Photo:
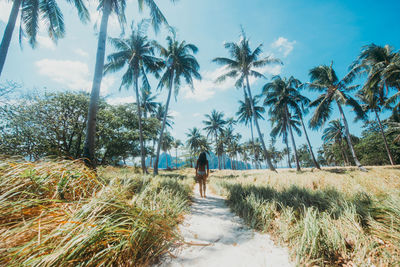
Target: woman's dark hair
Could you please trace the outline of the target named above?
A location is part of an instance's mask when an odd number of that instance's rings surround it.
[[[206,154],[205,152],[201,152],[200,156],[199,154],[198,162],[199,166],[203,166],[207,164],[207,159]]]

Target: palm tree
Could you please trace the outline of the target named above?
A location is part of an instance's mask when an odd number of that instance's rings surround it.
[[[5,63],[8,50],[12,37],[19,11],[21,9],[21,22],[19,37],[20,35],[20,43],[22,40],[22,36],[28,36],[29,42],[32,48],[35,48],[37,41],[36,39],[39,26],[39,20],[45,21],[49,37],[55,42],[60,38],[64,37],[65,33],[65,28],[63,15],[56,1],[52,0],[47,1],[43,0],[30,1],[26,0],[13,0],[13,4],[7,25],[6,26],[0,46],[0,77]],[[89,21],[89,13],[83,1],[81,0],[76,0],[72,1],[66,1],[74,4],[80,18],[83,23]]]
[[[271,137],[275,139],[278,136],[282,136],[284,142],[285,142],[287,148],[287,152],[288,162],[289,168],[291,168],[290,152],[288,142],[288,137],[290,133],[293,149],[295,157],[297,171],[301,170],[297,154],[296,144],[293,135],[293,130],[299,135],[301,135],[301,132],[299,128],[300,123],[295,116],[293,117],[289,114],[285,112],[286,111],[282,108],[277,107],[270,110],[271,119],[272,123]]]
[[[223,118],[225,113],[221,112],[217,112],[216,110],[212,110],[211,115],[207,114],[204,116],[208,119],[203,121],[203,123],[207,126],[203,128],[207,133],[207,137],[212,134],[215,138],[215,146],[218,159],[218,166],[219,170],[221,169],[220,160],[220,154],[218,154],[217,144],[218,142],[218,135],[222,133],[223,132],[223,128],[226,123],[226,122]]]
[[[173,139],[172,135],[168,132],[166,132],[162,141],[161,148],[162,146],[162,150],[166,156],[166,169],[169,169],[168,160],[168,152],[173,146],[174,139]],[[171,156],[170,157],[171,159]]]
[[[235,113],[238,117],[238,122],[242,123],[247,126],[249,123],[250,125],[251,134],[252,142],[252,153],[254,156],[254,144],[253,123],[253,115],[251,106],[249,98],[248,98],[246,92],[245,94],[245,100],[244,102],[240,100],[239,101],[239,110]],[[265,111],[264,107],[260,106],[257,105],[260,98],[260,96],[255,96],[252,100],[253,102],[253,106],[256,113],[256,117],[259,119],[264,119],[262,115]]]
[[[289,116],[291,112],[292,112],[297,116],[301,123],[305,134],[308,145],[309,151],[312,157],[314,164],[316,168],[321,169],[315,158],[307,133],[303,120],[304,105],[308,105],[310,101],[307,97],[301,95],[298,89],[301,85],[300,81],[292,76],[288,79],[286,78],[282,78],[279,76],[275,76],[272,82],[265,84],[263,88],[263,93],[266,98],[264,104],[271,107],[272,113],[277,110],[283,110],[283,116]],[[291,127],[288,127],[291,135],[291,139],[294,141],[293,135],[292,134]],[[299,163],[297,158],[296,164],[299,169]],[[290,121],[290,117],[286,118],[287,123]],[[296,157],[297,152],[294,148],[295,156]]]
[[[141,93],[141,107],[143,110],[145,120],[146,118],[147,120],[148,114],[152,114],[156,112],[158,107],[160,106],[160,103],[155,101],[157,96],[156,95],[152,95],[151,90],[148,88],[142,88]]]
[[[174,122],[173,121],[173,116],[167,113],[166,114],[166,109],[165,105],[159,104],[156,109],[153,115],[159,121],[163,121],[165,115],[166,117],[165,125],[171,129]],[[154,152],[155,149],[156,139],[153,139],[152,151]],[[150,166],[153,166],[153,159],[154,155],[152,154],[151,158],[150,159]],[[158,134],[159,134],[161,129],[158,129]]]
[[[291,137],[293,148],[294,153],[296,161],[296,165],[297,171],[300,171],[300,165],[297,151],[293,134],[293,127],[291,127],[299,122],[297,120],[295,121],[290,112],[299,113],[300,108],[298,105],[298,101],[303,98],[299,93],[296,88],[301,84],[299,80],[295,79],[293,76],[288,79],[286,78],[281,78],[280,76],[276,76],[272,78],[272,82],[266,83],[263,87],[263,93],[265,97],[264,104],[265,105],[270,107],[269,114],[274,117],[274,121],[281,120],[287,123],[287,129],[289,132]],[[282,130],[287,130],[282,123]]]
[[[351,106],[356,113],[358,118],[362,118],[365,116],[361,107],[354,98],[353,98],[347,93],[358,87],[354,86],[346,87],[350,80],[346,77],[340,81],[332,67],[333,63],[330,66],[322,65],[312,68],[309,73],[312,82],[308,84],[309,88],[322,92],[323,92],[318,98],[310,103],[310,107],[316,107],[313,115],[310,121],[310,127],[315,128],[321,127],[327,120],[330,116],[332,112],[331,106],[333,102],[336,102],[343,122],[347,141],[354,161],[358,168],[363,171],[367,170],[362,166],[357,157],[352,142],[347,121],[341,105],[346,105]]]
[[[133,22],[131,26],[131,35],[127,38],[110,38],[111,43],[117,51],[108,56],[108,62],[104,67],[104,72],[106,73],[119,71],[126,66],[126,71],[122,78],[120,89],[124,86],[127,89],[133,85],[136,95],[136,103],[138,114],[139,130],[142,172],[147,173],[145,162],[145,153],[142,124],[142,116],[141,103],[139,95],[139,77],[142,82],[142,88],[145,90],[150,90],[150,86],[148,81],[147,72],[151,72],[157,77],[161,64],[161,60],[154,56],[154,50],[153,41],[148,40],[146,33],[148,22],[143,20],[134,28]]]
[[[176,169],[178,169],[178,164],[177,166],[178,160],[178,148],[183,145],[182,141],[178,139],[175,139],[174,143],[173,144],[174,149],[175,147],[176,153],[176,157],[175,161]]]
[[[213,59],[213,62],[225,66],[227,70],[226,73],[217,78],[216,82],[222,82],[229,78],[236,78],[236,87],[239,88],[246,86],[248,95],[250,99],[253,99],[250,87],[249,77],[258,78],[266,78],[257,69],[273,63],[280,63],[280,60],[270,57],[259,58],[262,52],[262,47],[261,43],[253,52],[250,48],[249,42],[243,30],[242,31],[241,38],[238,43],[229,42],[224,45],[229,52],[230,58],[226,58],[220,57]],[[266,160],[268,165],[271,170],[276,171],[272,164],[270,156],[267,150],[258,123],[252,100],[250,101],[254,122],[256,126]]]
[[[339,119],[334,120],[330,121],[328,127],[324,129],[323,133],[322,138],[325,144],[334,143],[338,144],[341,151],[342,157],[345,164],[349,164],[349,160],[345,149],[342,145],[342,142],[344,138],[343,127]]]
[[[365,113],[370,112],[368,111],[374,112],[377,119],[385,146],[391,165],[394,165],[394,161],[389,147],[387,141],[381,121],[379,115],[378,111],[379,113],[381,110],[381,106],[384,106],[379,104],[379,100],[377,95],[375,94],[365,94],[364,91],[360,91],[357,95],[358,98],[363,102],[362,107]]]
[[[186,83],[193,89],[193,77],[196,79],[201,79],[201,76],[198,71],[200,67],[196,59],[193,54],[197,53],[198,49],[195,45],[188,43],[184,41],[178,42],[174,33],[173,37],[167,36],[167,47],[165,48],[160,45],[156,45],[160,51],[161,55],[165,60],[166,70],[162,76],[159,83],[158,88],[162,89],[165,85],[168,89],[168,96],[166,104],[166,111],[162,125],[157,149],[154,174],[158,174],[158,163],[161,143],[162,143],[163,134],[166,122],[166,115],[168,111],[172,90],[174,89],[175,98],[177,97],[181,83],[182,77]]]
[[[104,62],[107,34],[108,21],[109,17],[112,12],[116,14],[121,25],[124,25],[126,20],[125,15],[126,0],[103,0],[99,2],[98,10],[102,10],[102,15],[99,34],[97,47],[95,68],[88,111],[88,116],[86,130],[86,135],[84,147],[84,156],[88,165],[95,166],[94,156],[95,146],[96,122],[100,90],[104,67]],[[162,23],[167,24],[167,22],[164,16],[158,7],[154,0],[138,0],[139,10],[142,11],[144,3],[149,8],[151,20],[154,30],[157,32]]]
[[[381,101],[388,93],[390,86],[395,84],[389,82],[396,76],[399,77],[398,74],[394,76],[390,75],[390,68],[396,60],[398,54],[394,52],[392,47],[388,45],[380,46],[373,44],[363,46],[360,54],[357,59],[353,62],[349,68],[350,70],[346,77],[347,80],[352,80],[357,76],[366,75],[367,79],[362,89],[367,95],[376,94]]]
[[[198,153],[202,137],[200,130],[197,128],[195,127],[191,129],[190,128],[188,133],[186,133],[187,138],[186,143],[190,151],[191,156],[192,160],[197,153]]]

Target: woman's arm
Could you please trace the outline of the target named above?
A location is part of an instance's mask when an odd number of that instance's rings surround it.
[[[209,164],[207,160],[207,178],[209,175]]]
[[[197,160],[195,168],[195,174],[197,177],[198,173],[198,167],[199,163],[198,165],[198,160]]]

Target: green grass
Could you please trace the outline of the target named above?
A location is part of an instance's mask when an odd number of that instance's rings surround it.
[[[0,244],[0,265],[15,266],[107,266],[132,265],[136,266],[147,265],[154,262],[180,240],[176,227],[189,207],[192,184],[192,179],[179,179],[168,177],[159,177],[143,176],[136,173],[134,168],[99,168],[98,175],[88,169],[79,161],[45,161],[37,163],[21,162],[14,162],[4,159],[0,164],[0,239],[5,241]]]
[[[221,179],[221,173],[212,178],[211,183],[215,190],[227,197],[227,202],[233,211],[245,220],[248,225],[257,230],[270,233],[278,242],[289,247],[293,258],[299,265],[328,265],[355,264],[359,266],[368,266],[372,264],[379,266],[395,266],[400,264],[400,196],[399,191],[396,187],[384,194],[379,188],[387,186],[385,179],[375,184],[376,188],[367,187],[368,179],[357,184],[353,181],[358,174],[355,170],[341,175],[342,183],[351,184],[360,191],[350,188],[333,187],[338,181],[325,182],[333,173],[323,171],[315,174],[308,172],[294,176],[285,171],[275,174],[265,171],[251,174],[244,173],[236,179],[230,174]],[[306,181],[301,181],[303,174],[314,182],[308,187]]]

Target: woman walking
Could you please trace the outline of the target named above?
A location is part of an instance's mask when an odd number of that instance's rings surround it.
[[[204,152],[202,152],[199,156],[199,157],[196,164],[196,176],[197,180],[199,183],[199,188],[201,197],[206,197],[206,181],[209,174],[209,165],[208,161],[206,157],[206,153]]]

